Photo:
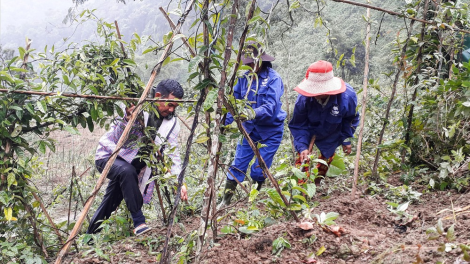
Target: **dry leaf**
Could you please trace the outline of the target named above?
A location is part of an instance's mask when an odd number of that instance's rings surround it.
[[[239,224],[244,225],[246,222],[244,220],[238,219],[236,219],[233,221]]]
[[[334,234],[339,237],[343,234],[345,233],[345,229],[343,227],[337,226],[333,226],[329,227],[329,230]]]
[[[304,222],[297,224],[298,227],[304,230],[309,230],[313,229],[313,224],[309,222]]]
[[[309,264],[316,263],[317,263],[317,260],[313,257],[312,257],[308,258],[308,259],[303,262]]]

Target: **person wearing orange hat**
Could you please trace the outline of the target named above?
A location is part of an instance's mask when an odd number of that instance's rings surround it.
[[[235,86],[233,95],[237,99],[246,99],[252,102],[251,107],[247,106],[237,115],[243,122],[243,126],[253,142],[266,145],[258,150],[267,166],[271,166],[274,156],[280,145],[283,136],[284,126],[284,121],[287,115],[285,111],[280,107],[282,106],[281,97],[284,92],[284,87],[282,79],[277,72],[273,69],[271,63],[275,58],[267,54],[261,49],[261,45],[254,43],[250,43],[245,47],[242,59],[243,64],[250,66],[252,70],[248,71],[240,78]],[[230,204],[231,199],[237,186],[237,182],[234,177],[240,182],[244,181],[247,170],[250,163],[254,156],[254,152],[249,145],[245,137],[243,140],[237,144],[235,156],[234,160],[231,165],[228,172],[224,191],[223,201],[219,204],[219,208]],[[265,180],[262,169],[260,168],[258,159],[251,165],[250,176],[257,185],[258,192]],[[225,125],[233,123],[234,117],[228,112]]]
[[[320,151],[320,158],[326,161],[329,166],[333,159],[337,147],[341,145],[345,154],[351,154],[351,143],[347,140],[352,137],[359,123],[360,117],[356,110],[357,104],[357,98],[356,93],[352,87],[341,79],[334,76],[332,64],[326,61],[320,60],[310,65],[306,73],[306,77],[295,89],[299,94],[295,104],[293,116],[288,125],[294,140],[294,147],[299,154],[297,159],[296,164],[308,163],[311,150],[310,143],[313,142]],[[328,169],[328,166],[319,163],[317,167],[319,176],[325,176]],[[316,185],[320,183],[322,177],[318,177],[315,181]]]

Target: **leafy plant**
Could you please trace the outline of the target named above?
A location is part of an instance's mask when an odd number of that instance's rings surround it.
[[[272,254],[278,256],[279,256],[284,249],[289,249],[291,248],[291,244],[282,236],[279,237],[273,241],[272,246]]]

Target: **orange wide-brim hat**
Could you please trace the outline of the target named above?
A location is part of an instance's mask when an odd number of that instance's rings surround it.
[[[298,92],[298,93],[307,97],[313,97],[323,95],[334,95],[342,93],[346,90],[346,86],[344,81],[338,77],[334,77],[332,64],[329,62],[320,60],[310,65],[306,73],[306,77],[299,85],[293,89]]]

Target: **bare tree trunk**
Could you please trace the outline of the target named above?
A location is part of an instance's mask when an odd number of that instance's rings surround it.
[[[202,249],[204,243],[206,231],[208,223],[208,219],[210,218],[210,213],[212,198],[214,194],[214,178],[212,174],[213,165],[212,162],[212,155],[210,155],[211,161],[209,168],[207,180],[207,187],[204,193],[202,211],[201,209],[200,225],[198,231],[198,235],[196,251],[196,255],[198,255]],[[204,57],[204,61],[202,66],[205,79],[209,78],[210,73],[209,69],[210,63],[209,55],[210,50],[209,43],[209,34],[207,24],[211,22],[208,20],[209,4],[209,0],[204,0],[202,10],[201,19],[203,26],[203,36],[204,46],[209,47],[205,52]],[[210,128],[211,114],[207,110],[205,113],[207,126],[206,130],[206,134],[209,138],[207,141],[207,147],[208,153],[212,154],[212,147],[217,148],[218,146],[218,127],[214,127],[214,133],[211,133]],[[212,145],[212,141],[211,134],[217,134],[217,137],[214,137],[214,144]],[[209,92],[209,86],[206,90],[206,96]]]
[[[363,81],[363,89],[361,118],[360,120],[359,133],[357,147],[357,151],[355,159],[354,175],[353,180],[353,185],[351,195],[352,201],[357,197],[355,196],[359,170],[359,163],[361,155],[362,143],[364,123],[367,105],[367,94],[369,71],[369,65],[370,43],[370,32],[371,28],[370,17],[370,8],[367,8],[367,20],[366,35],[365,56],[364,61],[365,61]]]
[[[415,106],[418,91],[418,87],[415,87],[411,100],[410,104],[410,108],[407,119],[407,128],[405,136],[405,145],[409,146],[410,140],[411,129],[412,125],[414,110],[414,104]],[[422,52],[424,45],[420,45],[418,49],[417,56],[417,66],[415,71],[416,75],[414,83],[414,87],[418,84],[420,80],[418,76],[421,70],[422,58]],[[426,0],[423,12],[423,19],[425,19],[427,14],[430,0]],[[421,43],[424,39],[426,25],[422,24],[421,30],[420,41]],[[402,155],[402,162],[405,163],[405,156],[406,150],[403,150]]]
[[[229,27],[222,71],[221,74],[221,78],[218,89],[217,106],[215,121],[216,123],[213,134],[212,147],[210,151],[210,159],[211,163],[209,167],[207,183],[209,188],[206,190],[203,203],[203,208],[201,212],[201,221],[198,233],[197,248],[196,253],[198,256],[202,249],[209,219],[213,219],[209,212],[212,204],[212,216],[214,216],[216,212],[216,193],[215,184],[220,154],[220,150],[222,145],[219,141],[219,135],[221,134],[222,104],[225,93],[225,85],[227,73],[227,66],[231,56],[231,48],[233,40],[233,33],[237,19],[238,0],[234,0],[232,7],[232,14]],[[213,239],[217,240],[217,219],[211,221],[211,226],[213,233]]]
[[[390,112],[391,107],[395,98],[396,90],[400,75],[402,71],[405,67],[406,55],[406,50],[412,33],[413,27],[415,20],[411,20],[409,28],[406,41],[402,49],[400,56],[400,63],[395,76],[394,82],[392,86],[392,92],[390,96],[389,102],[388,102],[384,119],[384,123],[380,132],[378,141],[377,145],[381,145],[385,131],[385,130],[389,122],[389,118]],[[377,172],[378,164],[380,157],[381,149],[377,148],[372,174],[374,177],[378,178]]]

